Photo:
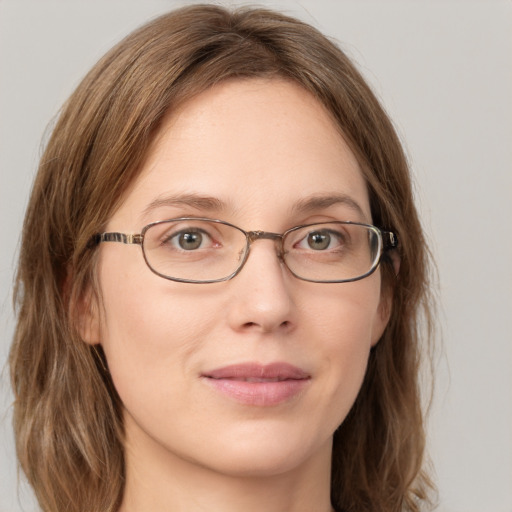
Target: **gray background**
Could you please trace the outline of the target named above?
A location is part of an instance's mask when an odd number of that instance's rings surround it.
[[[512,243],[512,29],[512,1],[348,1],[310,0],[292,1],[276,0],[264,3],[294,13],[338,40],[359,66],[385,104],[405,142],[415,176],[417,200],[439,267],[441,308],[438,320],[443,332],[444,347],[438,364],[435,401],[429,425],[430,451],[436,468],[442,512],[512,512]],[[86,71],[117,40],[144,21],[179,4],[171,1],[93,1],[0,0],[0,367],[4,366],[12,331],[11,284],[22,217],[40,151],[40,142],[46,125]],[[8,374],[5,368],[0,383],[0,512],[36,511],[27,486],[17,486],[17,474],[10,423]]]

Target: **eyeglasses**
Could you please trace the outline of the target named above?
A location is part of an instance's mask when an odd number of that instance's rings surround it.
[[[260,239],[274,240],[277,246],[277,255],[295,277],[301,280],[320,283],[340,283],[360,280],[372,274],[378,266],[384,252],[397,247],[398,241],[395,234],[367,224],[345,221],[325,222],[296,226],[281,234],[262,231],[246,231],[223,220],[191,217],[184,217],[151,223],[143,228],[140,234],[128,234],[113,232],[95,234],[90,242],[97,244],[104,242],[117,242],[140,245],[146,262],[151,271],[165,279],[188,283],[212,283],[230,280],[240,272],[249,257],[251,244]]]

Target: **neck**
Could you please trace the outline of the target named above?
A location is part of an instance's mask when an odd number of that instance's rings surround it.
[[[313,458],[290,470],[273,474],[233,474],[213,470],[159,449],[147,438],[137,438],[127,432],[125,455],[126,461],[126,481],[122,504],[119,512],[209,512],[253,512],[264,510],[268,512],[329,512],[333,510],[330,503],[330,476],[331,442],[319,449]]]

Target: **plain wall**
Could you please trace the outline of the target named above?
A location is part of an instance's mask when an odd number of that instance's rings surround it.
[[[512,1],[392,1],[276,0],[263,3],[296,15],[338,40],[359,66],[385,104],[408,150],[415,178],[418,203],[439,269],[441,306],[438,320],[443,332],[444,353],[438,365],[435,401],[429,425],[430,449],[437,474],[442,512],[512,512],[512,49]],[[138,24],[183,2],[147,0],[101,1],[0,0],[0,365],[4,367],[14,325],[11,303],[12,278],[24,210],[40,152],[40,144],[46,125],[87,70],[114,43]],[[0,512],[36,511],[27,486],[18,485],[11,426],[8,372],[5,368],[0,383]]]

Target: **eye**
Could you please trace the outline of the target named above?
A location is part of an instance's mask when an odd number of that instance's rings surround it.
[[[336,249],[343,245],[344,238],[342,233],[331,230],[315,230],[306,234],[295,246],[300,249],[319,251],[331,250]]]
[[[307,244],[311,249],[318,250],[323,250],[328,248],[330,244],[331,240],[331,236],[329,234],[316,232],[317,233],[310,233],[307,238]]]
[[[188,229],[183,229],[164,238],[162,245],[169,245],[174,249],[188,251],[193,251],[214,246],[213,240],[207,232],[196,228]]]
[[[187,250],[192,250],[200,248],[203,242],[203,234],[198,232],[189,232],[187,233],[180,233],[177,237],[177,242],[182,249]]]

